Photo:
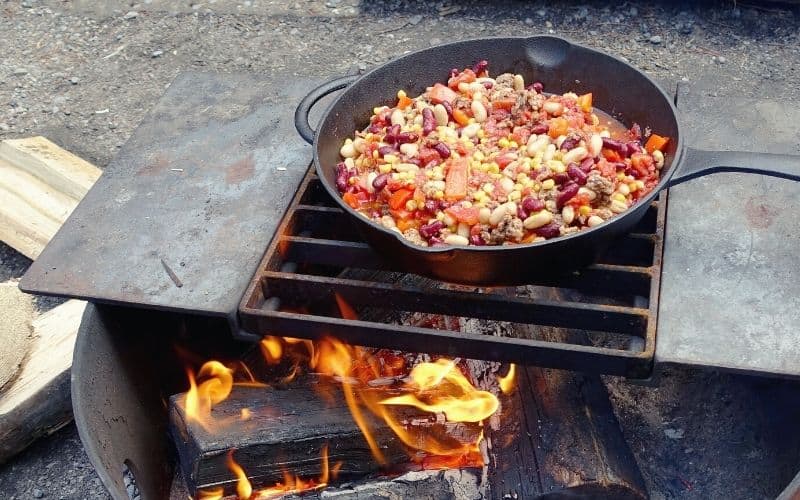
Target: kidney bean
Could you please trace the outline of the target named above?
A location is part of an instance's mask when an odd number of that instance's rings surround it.
[[[641,131],[641,127],[637,124],[639,123],[634,123],[628,131],[629,136],[630,136],[632,140],[638,141],[640,140],[642,136]]]
[[[382,146],[378,148],[378,151],[381,156],[385,156],[389,154],[393,154],[398,151],[397,150],[394,146]]]
[[[368,127],[368,132],[373,133],[379,133],[382,131],[383,127],[382,125],[376,123],[372,124]]]
[[[557,173],[552,176],[552,178],[554,181],[556,185],[561,185],[569,181],[570,179],[569,175],[567,173],[563,172],[561,173]]]
[[[440,203],[436,200],[431,199],[427,199],[424,204],[424,209],[432,214],[436,212],[440,207]]]
[[[376,176],[372,183],[373,188],[377,191],[381,191],[387,185],[389,178],[389,174],[383,173]]]
[[[336,185],[338,190],[343,194],[347,189],[350,176],[350,172],[344,162],[341,162],[336,165]]]
[[[492,89],[494,84],[490,81],[485,81],[481,83],[483,84],[483,86],[488,90]]]
[[[449,77],[452,78],[457,76],[460,72],[460,70],[456,68],[452,68],[449,73]]]
[[[397,138],[401,131],[401,126],[398,124],[391,126],[386,132],[384,140],[389,144],[393,144],[396,142]]]
[[[527,219],[527,218],[530,214],[529,212],[525,210],[522,204],[518,204],[517,209],[517,217],[523,220]]]
[[[427,107],[422,110],[423,126],[422,134],[426,135],[433,131],[436,127],[436,119],[434,115],[433,110],[429,107]]]
[[[445,143],[441,142],[437,142],[433,147],[433,149],[437,151],[442,158],[443,159],[449,158],[451,154],[451,152],[449,148]]]
[[[480,235],[476,234],[475,235],[471,235],[469,239],[471,244],[477,246],[483,246],[487,243],[482,239]]]
[[[627,155],[627,146],[621,142],[610,138],[602,137],[603,147],[614,151],[619,153],[623,155]]]
[[[624,169],[626,175],[629,175],[635,178],[635,179],[639,179],[641,176],[640,172],[632,167],[627,167],[626,165],[625,171]]]
[[[442,221],[437,220],[427,224],[420,226],[419,231],[420,236],[427,240],[429,240],[434,237],[437,237],[445,225]]]
[[[540,82],[535,82],[532,84],[532,88],[535,92],[540,93],[543,91],[543,84]]]
[[[429,245],[432,246],[445,246],[444,242],[441,238],[437,237],[433,237],[428,240]]]
[[[547,239],[556,237],[560,235],[560,227],[558,223],[554,222],[547,225],[538,228],[534,230],[534,233]]]
[[[409,163],[422,167],[422,163],[420,159],[418,158],[410,158],[404,157],[402,160],[403,163]]]
[[[573,149],[578,146],[579,142],[579,140],[574,137],[567,137],[562,143],[560,149],[563,151],[568,151]]]
[[[641,152],[641,146],[636,142],[631,142],[626,145],[627,151],[627,156],[630,156],[636,153],[637,153]]]
[[[417,141],[419,137],[417,134],[410,132],[401,132],[396,137],[396,141],[398,144],[413,143]]]
[[[520,206],[529,213],[537,212],[545,208],[545,205],[543,201],[539,199],[531,197],[527,197],[522,200]]]
[[[556,202],[559,209],[576,195],[579,189],[579,185],[571,182],[565,185],[564,185],[560,193],[557,198]]]
[[[585,185],[588,177],[586,173],[575,163],[571,163],[567,168],[567,172],[569,176],[574,182],[580,186]]]
[[[472,71],[476,74],[474,75],[479,75],[487,69],[489,64],[487,60],[480,60],[472,67]]]
[[[590,157],[586,157],[581,163],[579,167],[581,170],[588,173],[592,168],[594,165],[594,159]]]
[[[548,132],[549,128],[549,126],[545,123],[539,123],[537,124],[532,126],[531,131],[532,134],[540,135]]]
[[[448,101],[444,101],[441,103],[447,112],[449,118],[452,119],[453,117],[453,109],[451,103],[447,102]]]

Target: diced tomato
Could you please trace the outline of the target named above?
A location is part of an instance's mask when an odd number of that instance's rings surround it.
[[[600,151],[603,157],[610,162],[619,162],[623,160],[619,153],[615,151],[610,149],[605,148]]]
[[[588,93],[582,95],[578,97],[577,102],[578,107],[584,112],[589,113],[592,111],[592,93]]]
[[[413,193],[413,200],[416,202],[418,206],[420,206],[424,205],[426,199],[424,194],[422,190],[418,188],[416,188]],[[422,184],[418,182],[418,186]],[[424,174],[420,174],[423,176],[424,178]]]
[[[458,96],[457,93],[446,86],[439,83],[436,83],[430,91],[429,96],[431,100],[434,104],[438,104],[444,102],[452,103]]]
[[[433,160],[439,161],[441,158],[439,154],[435,149],[429,148],[424,147],[419,150],[418,157],[423,167]]]
[[[499,99],[491,101],[492,109],[501,109],[510,111],[513,107],[515,103],[515,99]]]
[[[476,80],[476,76],[474,72],[470,69],[465,69],[464,71],[453,77],[448,80],[448,86],[452,89],[457,89],[459,84],[463,82],[468,83],[474,82]]]
[[[396,219],[395,222],[397,227],[401,232],[405,232],[406,230],[414,228],[418,228],[420,224],[418,220],[411,218],[413,219]]]
[[[414,191],[405,187],[394,192],[390,197],[388,201],[390,208],[396,210],[401,208],[405,206],[406,202],[412,199]]]
[[[616,174],[616,167],[610,162],[604,159],[602,159],[597,162],[597,168],[601,175],[604,177],[611,179],[615,178]]]
[[[389,212],[396,221],[401,220],[410,219],[413,214],[404,208],[394,210],[396,209],[390,209]]]
[[[639,173],[641,177],[645,178],[650,175],[650,170],[653,165],[653,161],[652,157],[646,154],[640,153],[634,153],[631,157],[631,166]]]
[[[576,208],[585,205],[590,205],[591,201],[590,196],[584,193],[576,195],[565,203],[572,206]]]
[[[647,152],[652,154],[656,150],[663,151],[669,141],[669,137],[660,136],[656,134],[651,134],[646,143],[645,148]]]
[[[343,194],[343,200],[350,206],[356,210],[369,201],[369,194],[363,191],[349,192],[349,191]]]
[[[462,126],[466,126],[469,122],[469,116],[463,111],[459,109],[453,109],[453,117],[456,122]]]
[[[527,127],[518,126],[514,128],[511,137],[518,145],[522,145],[526,144],[531,135],[530,127]]]
[[[493,118],[489,118],[483,125],[483,129],[488,137],[493,137],[498,138],[507,136],[509,132],[508,128],[504,127],[497,127],[497,120]]]
[[[496,162],[501,169],[505,169],[507,165],[514,161],[518,158],[517,154],[513,153],[505,153],[496,157],[494,161]]]
[[[398,190],[403,189],[407,187],[408,182],[406,181],[395,180],[392,176],[390,176],[386,187],[390,192],[394,192]]]
[[[565,118],[559,117],[550,120],[548,134],[550,137],[554,139],[562,135],[566,135],[568,133],[569,125],[568,121]]]
[[[453,206],[446,209],[446,212],[460,222],[463,222],[469,225],[474,225],[478,223],[479,219],[479,207],[471,207],[467,208],[459,206]]]
[[[465,197],[467,193],[467,182],[468,164],[466,158],[451,159],[448,162],[448,167],[445,182],[445,196],[448,201],[456,201]]]
[[[455,148],[457,152],[461,155],[467,155],[469,151],[468,151],[466,146],[463,141],[459,141],[455,144]]]

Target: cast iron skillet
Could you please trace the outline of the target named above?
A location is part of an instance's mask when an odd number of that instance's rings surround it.
[[[660,190],[696,177],[723,171],[753,172],[800,181],[800,156],[739,152],[717,152],[696,150],[684,146],[684,137],[671,99],[646,75],[618,58],[550,36],[487,38],[457,42],[410,53],[389,62],[359,77],[343,77],[324,84],[310,93],[298,106],[295,117],[296,128],[303,138],[314,145],[314,162],[318,176],[327,191],[355,223],[365,240],[380,254],[407,271],[455,283],[482,285],[512,285],[529,283],[561,273],[574,271],[595,261],[613,240],[631,231]],[[600,225],[562,237],[535,243],[504,246],[420,247],[409,242],[398,234],[368,220],[344,203],[335,185],[335,165],[340,161],[339,150],[344,140],[368,124],[374,106],[395,104],[397,91],[402,88],[411,96],[419,95],[429,86],[445,78],[450,68],[470,67],[480,59],[487,59],[492,76],[507,72],[523,74],[526,82],[542,81],[545,91],[557,93],[572,91],[578,94],[593,92],[593,106],[613,115],[629,126],[634,122],[670,138],[661,180],[654,190],[627,211]],[[314,133],[308,122],[309,109],[326,94],[346,88],[328,108]]]

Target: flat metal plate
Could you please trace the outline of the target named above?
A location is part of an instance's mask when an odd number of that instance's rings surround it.
[[[238,304],[258,263],[311,160],[311,148],[297,135],[292,122],[295,105],[317,81],[272,75],[229,75],[186,73],[176,79],[24,277],[20,286],[25,291],[49,295],[76,297],[101,302],[234,317]]]
[[[754,175],[724,173],[694,180],[670,189],[662,278],[662,288],[655,359],[657,364],[668,363],[714,367],[747,373],[792,377],[800,376],[800,199],[800,183]],[[681,91],[678,102],[691,146],[705,149],[736,150],[800,154],[800,109],[787,103],[771,100],[713,97],[701,88],[690,87]]]

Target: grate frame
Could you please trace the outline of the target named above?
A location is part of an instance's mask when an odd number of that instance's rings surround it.
[[[532,297],[511,288],[480,288],[429,281],[425,287],[403,280],[395,281],[344,276],[343,272],[351,268],[394,273],[401,271],[382,259],[359,236],[347,216],[331,199],[310,167],[289,206],[248,287],[239,309],[241,331],[234,335],[249,342],[269,334],[314,339],[330,335],[356,345],[471,358],[646,379],[653,371],[667,195],[663,191],[635,230],[607,253],[609,257],[579,272],[557,279],[530,284],[559,292],[556,299]],[[340,295],[357,310],[389,303],[388,309],[526,324],[616,335],[623,340],[621,347],[593,346],[579,340],[586,335],[570,336],[575,342],[558,342],[450,331],[368,319],[344,319],[338,316],[334,292]]]

